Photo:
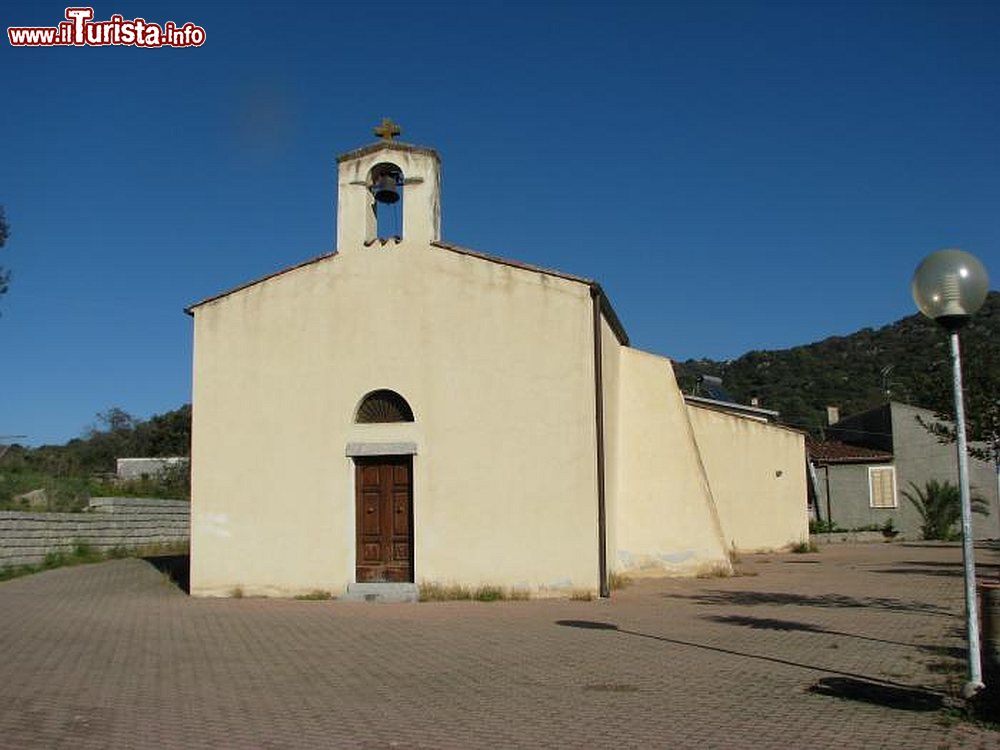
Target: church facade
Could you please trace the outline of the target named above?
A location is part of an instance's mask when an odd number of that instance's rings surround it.
[[[493,585],[544,597],[583,591],[607,595],[612,571],[637,575],[692,574],[709,567],[729,568],[728,550],[778,548],[808,535],[803,435],[756,419],[684,402],[668,359],[634,349],[605,292],[596,282],[458,247],[441,240],[440,159],[434,150],[393,141],[391,132],[383,140],[338,157],[337,250],[189,307],[194,320],[191,593],[204,596],[251,595],[292,596],[320,589],[338,596],[386,584]]]

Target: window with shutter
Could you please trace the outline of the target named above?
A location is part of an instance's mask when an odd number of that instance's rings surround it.
[[[870,508],[897,508],[894,466],[884,466],[882,467],[869,467]]]

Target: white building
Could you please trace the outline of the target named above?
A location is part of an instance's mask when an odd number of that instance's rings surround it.
[[[779,547],[807,536],[804,441],[800,433],[702,405],[685,405],[668,359],[634,349],[609,300],[597,282],[458,247],[441,240],[440,160],[434,150],[395,142],[384,130],[385,139],[339,157],[337,250],[196,304],[189,309],[194,319],[192,594],[225,596],[238,588],[247,594],[289,596],[321,588],[339,595],[361,583],[401,582],[504,586],[546,596],[580,590],[608,593],[608,573],[690,574],[711,566],[729,567],[728,549]],[[390,234],[386,215],[399,209]]]

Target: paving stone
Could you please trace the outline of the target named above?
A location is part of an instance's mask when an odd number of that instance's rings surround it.
[[[47,572],[0,584],[0,747],[302,748],[634,747],[777,748],[797,747],[988,748],[1000,747],[1000,734],[964,723],[945,726],[939,710],[921,710],[953,699],[961,680],[962,620],[961,553],[956,546],[878,544],[825,547],[820,554],[746,556],[738,578],[639,581],[610,601],[455,602],[399,604],[251,599],[191,600],[142,560],[120,560]],[[1000,570],[1000,553],[979,550],[983,573]],[[905,690],[917,690],[917,705],[901,705]]]

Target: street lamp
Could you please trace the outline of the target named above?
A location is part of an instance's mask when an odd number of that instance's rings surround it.
[[[975,256],[958,249],[942,249],[926,257],[916,269],[911,286],[913,298],[921,312],[947,330],[950,337],[952,359],[960,493],[961,498],[963,550],[968,657],[967,680],[963,692],[965,697],[971,697],[983,688],[978,616],[976,594],[975,564],[971,522],[971,506],[968,473],[968,461],[959,340],[958,332],[981,307],[988,293],[988,275],[982,264]]]

